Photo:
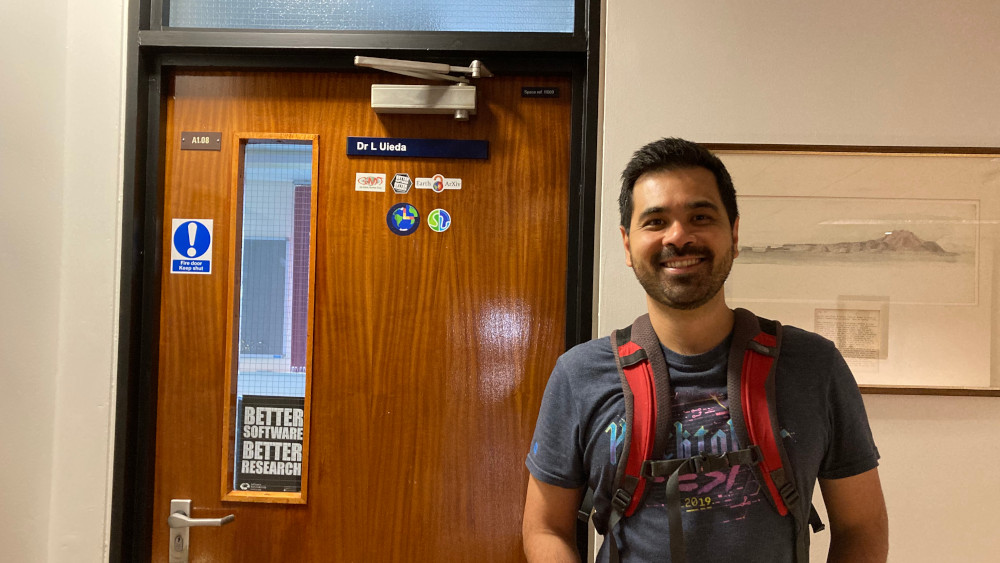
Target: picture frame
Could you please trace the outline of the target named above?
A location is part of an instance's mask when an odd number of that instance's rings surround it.
[[[1000,264],[1000,148],[887,147],[851,146],[706,144],[727,166],[737,192],[740,211],[737,240],[738,255],[725,289],[727,303],[826,336],[838,346],[864,393],[1000,396],[1000,348],[994,335],[1000,336]]]

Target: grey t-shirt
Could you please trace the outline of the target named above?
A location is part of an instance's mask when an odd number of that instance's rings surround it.
[[[804,330],[786,325],[776,376],[776,407],[785,447],[794,473],[804,513],[808,514],[816,478],[834,479],[857,475],[877,466],[878,457],[858,387],[843,358],[830,341]],[[561,356],[548,382],[526,465],[536,480],[567,488],[589,487],[595,489],[595,524],[602,529],[608,518],[612,483],[623,443],[625,403],[609,337],[578,345]],[[691,561],[734,562],[793,562],[795,539],[793,518],[778,515],[748,466],[725,471],[681,476],[681,507],[687,554]],[[664,348],[674,394],[672,430],[665,459],[739,449],[728,413],[726,370],[730,341],[729,337],[713,350],[696,356],[682,356]],[[643,504],[615,530],[623,561],[670,561],[664,484],[649,483]],[[607,561],[607,541],[598,556],[598,561]]]

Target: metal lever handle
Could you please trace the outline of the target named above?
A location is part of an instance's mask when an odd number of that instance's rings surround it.
[[[168,518],[167,522],[170,528],[197,527],[219,527],[235,520],[235,515],[231,514],[221,518],[192,518],[179,512],[171,514]]]
[[[189,563],[189,527],[219,527],[235,520],[235,515],[231,514],[221,518],[190,518],[192,500],[188,499],[172,499],[170,503],[170,513],[166,521],[170,528],[169,563]]]

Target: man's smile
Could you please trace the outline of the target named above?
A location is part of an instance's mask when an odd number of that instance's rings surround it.
[[[701,257],[685,257],[683,258],[678,258],[667,260],[661,263],[665,268],[678,269],[690,267],[702,262],[705,259]]]

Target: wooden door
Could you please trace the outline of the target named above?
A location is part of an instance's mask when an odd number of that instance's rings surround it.
[[[521,561],[520,522],[527,476],[523,463],[547,375],[564,347],[570,144],[570,83],[565,77],[495,77],[478,81],[478,113],[465,123],[446,116],[375,115],[368,102],[371,83],[406,82],[377,73],[194,72],[174,73],[167,86],[164,169],[163,264],[157,412],[153,560],[167,561],[169,499],[192,499],[192,518],[235,516],[224,528],[191,528],[190,561]],[[233,284],[241,281],[234,265],[247,249],[233,242],[240,227],[240,136],[259,138],[309,138],[315,141],[314,215],[308,393],[305,399],[307,464],[301,472],[309,491],[303,503],[222,501],[226,467],[231,467],[232,406],[238,389],[231,384]],[[489,142],[488,159],[361,157],[347,155],[347,136],[482,140]],[[173,219],[212,220],[211,273],[201,275],[170,273]],[[356,173],[460,178],[460,190],[358,191]],[[398,236],[387,227],[387,211],[396,203],[410,202],[426,221],[410,236]],[[184,132],[220,132],[220,150],[182,150]],[[426,228],[427,213],[438,208],[449,210],[452,226],[442,233]],[[563,94],[556,98],[521,97],[524,86],[551,86]]]

